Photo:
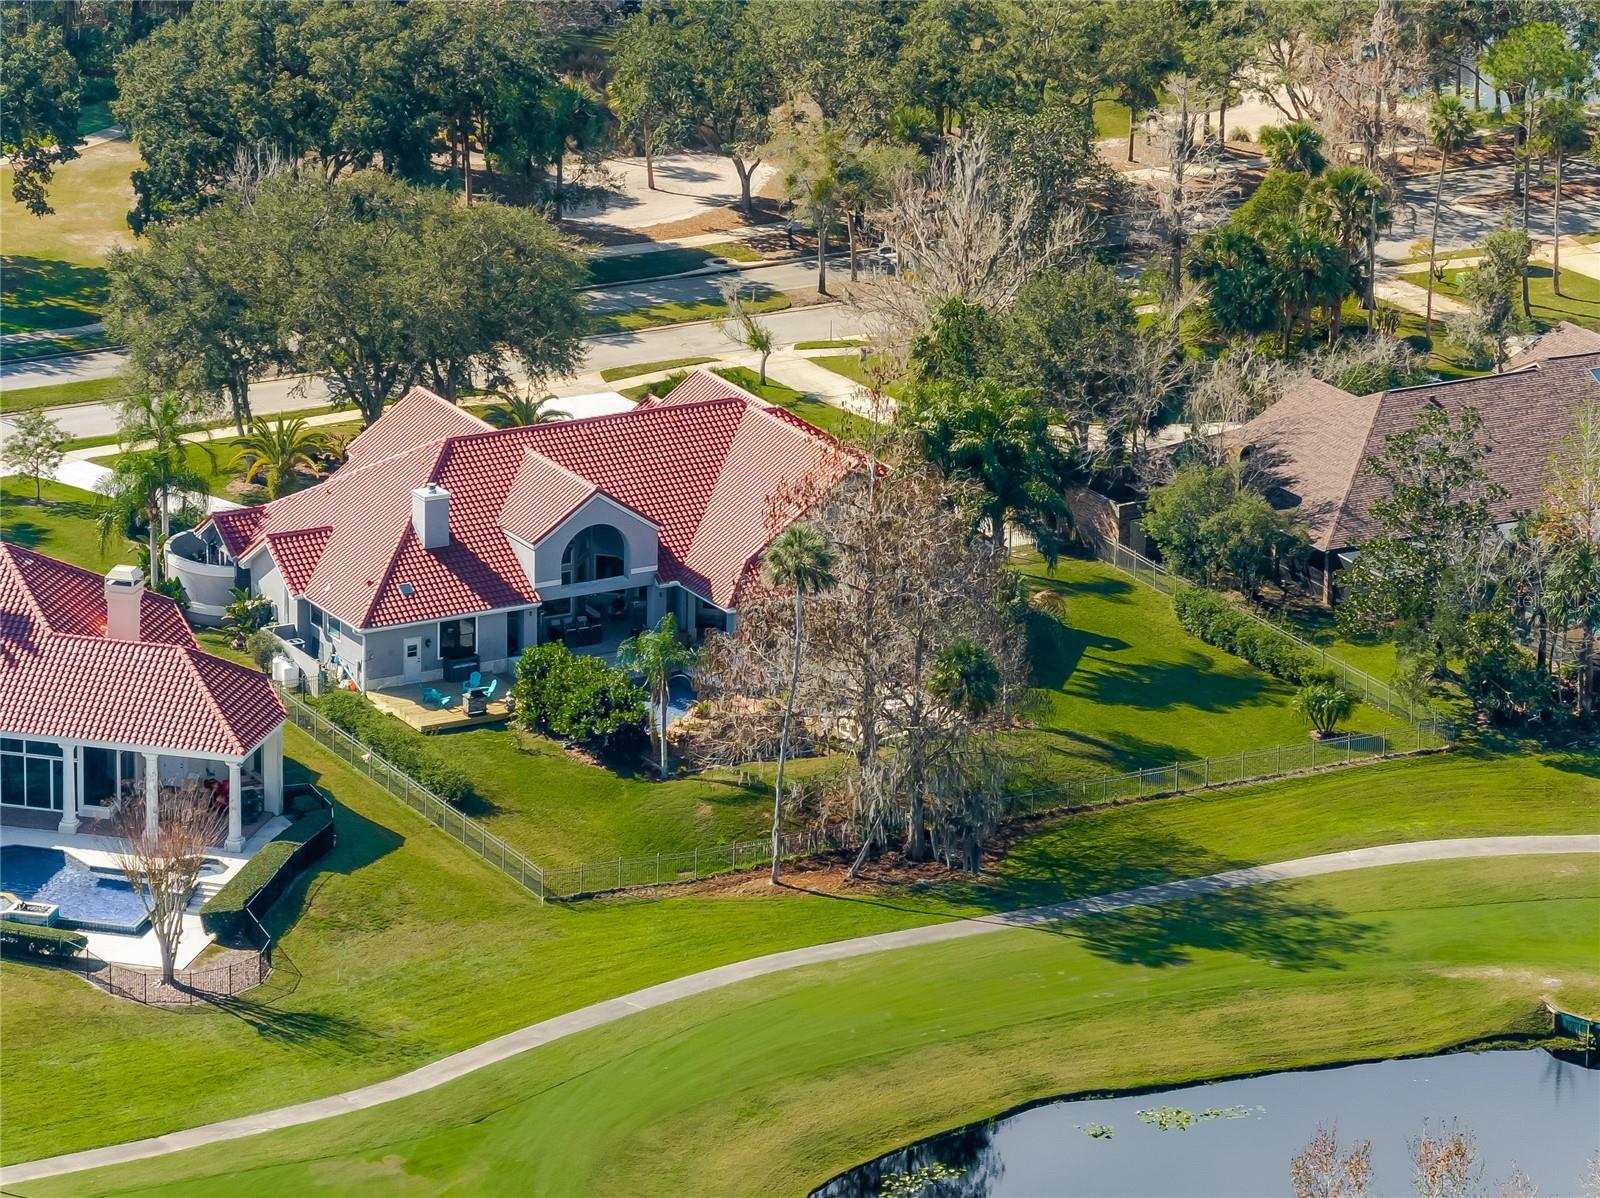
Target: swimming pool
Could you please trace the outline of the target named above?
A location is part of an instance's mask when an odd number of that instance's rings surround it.
[[[0,846],[0,887],[24,899],[58,906],[58,926],[131,935],[143,935],[150,923],[141,898],[120,874],[94,868],[60,850],[22,845]]]

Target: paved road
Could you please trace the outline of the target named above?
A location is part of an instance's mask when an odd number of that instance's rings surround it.
[[[1502,215],[1509,212],[1520,225],[1520,205],[1510,199],[1514,169],[1509,165],[1493,165],[1465,171],[1452,171],[1446,175],[1438,238],[1439,249],[1445,252],[1473,247],[1501,226]],[[1400,196],[1394,206],[1392,226],[1378,242],[1379,257],[1392,260],[1411,256],[1411,243],[1429,235],[1437,176],[1411,176],[1402,182]],[[1571,185],[1600,183],[1600,169],[1579,160],[1567,165],[1562,208],[1562,235],[1568,237],[1600,229],[1600,187],[1589,195],[1579,195]],[[1535,190],[1530,215],[1530,233],[1536,241],[1552,237],[1551,205]]]
[[[659,1007],[745,981],[799,968],[888,951],[1055,923],[1125,908],[1167,902],[1261,884],[1381,866],[1433,861],[1541,854],[1600,853],[1600,835],[1473,838],[1385,845],[1228,871],[1193,879],[1157,884],[1051,905],[844,940],[757,957],[678,978],[530,1025],[387,1081],[308,1102],[145,1139],[0,1168],[0,1185],[17,1185],[42,1178],[115,1165],[234,1140],[370,1108],[421,1093],[533,1049]]]
[[[610,388],[597,372],[612,366],[694,356],[725,357],[735,347],[714,323],[696,323],[586,338],[587,355],[584,372],[551,388],[559,395],[581,394]],[[845,306],[832,304],[780,312],[765,318],[780,345],[858,335],[863,331],[859,319]],[[45,363],[19,364],[14,375],[8,365],[3,372],[4,390],[84,379],[110,377],[122,370],[123,355],[108,350]],[[261,416],[327,405],[327,386],[318,378],[297,377],[262,381],[251,388],[252,409]],[[50,409],[50,415],[71,439],[108,435],[117,432],[115,405],[100,403]]]

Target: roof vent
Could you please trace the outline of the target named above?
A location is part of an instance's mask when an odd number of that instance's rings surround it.
[[[415,588],[410,582],[403,582],[399,584],[398,589],[401,595],[409,598],[415,594]]]
[[[107,617],[106,639],[135,642],[141,640],[141,611],[144,588],[142,571],[134,565],[116,565],[109,570],[104,580],[104,593]]]
[[[425,486],[414,489],[412,493],[413,502],[412,521],[415,534],[424,549],[437,550],[449,544],[449,492],[432,482]]]

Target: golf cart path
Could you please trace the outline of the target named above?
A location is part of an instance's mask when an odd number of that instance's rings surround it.
[[[116,1165],[234,1140],[370,1108],[424,1092],[530,1050],[683,999],[748,980],[807,966],[903,948],[935,944],[1268,883],[1375,867],[1424,862],[1537,854],[1600,853],[1600,835],[1546,835],[1453,839],[1384,845],[1243,868],[1190,879],[1154,884],[1061,903],[865,936],[760,956],[687,975],[529,1025],[394,1078],[327,1097],[140,1140],[21,1163],[0,1170],[0,1185],[12,1185],[93,1168]]]

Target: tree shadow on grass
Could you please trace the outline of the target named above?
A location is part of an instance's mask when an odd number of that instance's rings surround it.
[[[1033,686],[1054,691],[1062,691],[1077,671],[1085,653],[1092,649],[1107,653],[1125,651],[1131,646],[1118,638],[1103,636],[1065,624],[1041,613],[1030,613],[1025,625]]]
[[[374,1051],[383,1043],[384,1038],[361,1022],[328,1012],[283,1010],[242,997],[213,999],[217,1009],[240,1020],[264,1039],[297,1046],[314,1045],[353,1056]]]
[[[1128,664],[1106,661],[1093,673],[1084,673],[1086,697],[1097,704],[1127,707],[1147,711],[1162,711],[1186,708],[1208,712],[1229,711],[1242,705],[1258,703],[1268,691],[1278,685],[1273,679],[1242,666],[1240,672],[1218,669],[1211,659],[1193,650],[1183,652],[1180,658],[1171,662]]]
[[[1328,903],[1296,897],[1288,884],[1274,883],[1226,891],[1210,895],[1130,908],[1052,925],[1054,931],[1079,941],[1093,954],[1123,964],[1160,968],[1187,964],[1197,949],[1239,954],[1288,970],[1341,969],[1349,955],[1379,951],[1383,937],[1382,928],[1352,918]]]
[[[16,520],[8,511],[0,529],[0,541],[28,548],[36,547],[46,540],[50,531],[43,526],[28,520]]]
[[[74,327],[94,323],[100,319],[100,308],[106,297],[106,273],[104,268],[81,266],[53,259],[8,255],[0,259],[0,270],[4,276],[4,316],[0,320],[0,331],[7,333]]]

